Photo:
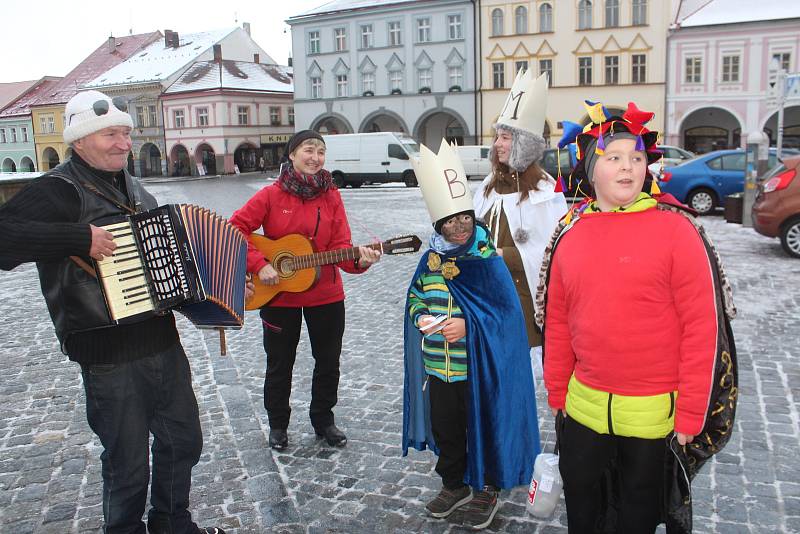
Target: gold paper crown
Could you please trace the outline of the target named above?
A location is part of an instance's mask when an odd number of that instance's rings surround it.
[[[463,164],[454,146],[449,144],[443,137],[438,154],[434,153],[424,145],[420,145],[420,155],[418,159],[412,158],[412,162],[418,183],[431,218],[432,223],[454,214],[473,209],[472,197]]]
[[[548,78],[546,72],[535,78],[530,69],[520,69],[517,75],[497,121],[496,125],[519,129],[539,136],[543,133],[547,106]]]

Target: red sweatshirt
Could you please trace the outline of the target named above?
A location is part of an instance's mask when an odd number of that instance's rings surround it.
[[[351,233],[340,194],[337,189],[330,190],[314,199],[306,201],[295,195],[283,191],[277,182],[260,190],[240,209],[233,214],[230,222],[247,235],[260,230],[269,239],[278,239],[289,234],[297,233],[312,239],[318,252],[352,247]],[[366,270],[357,268],[353,260],[346,260],[337,264],[321,266],[319,281],[310,289],[301,293],[279,293],[268,306],[289,307],[316,306],[344,300],[343,284],[338,268],[350,273],[360,273]],[[250,244],[248,248],[247,270],[255,275],[268,263],[264,256]]]
[[[638,213],[586,213],[562,236],[553,256],[547,295],[545,322],[544,374],[551,407],[564,409],[568,382],[573,373],[580,382],[594,389],[619,395],[642,396],[678,391],[675,418],[675,431],[695,435],[702,429],[709,400],[717,335],[717,310],[710,262],[697,230],[681,215],[652,208]]]

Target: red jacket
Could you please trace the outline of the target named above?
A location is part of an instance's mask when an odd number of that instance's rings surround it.
[[[580,382],[592,388],[614,394],[636,396],[678,392],[675,416],[675,431],[695,435],[702,429],[709,400],[717,336],[717,310],[710,262],[697,230],[682,215],[654,209],[636,213],[586,213],[562,236],[553,256],[548,287],[545,321],[544,372],[550,407],[564,409],[568,382],[573,373]]]
[[[300,197],[283,191],[277,182],[260,190],[240,209],[233,214],[230,222],[247,235],[259,230],[269,239],[278,239],[289,234],[297,233],[311,238],[317,251],[325,251],[352,247],[351,234],[341,197],[338,189],[332,189],[311,200],[304,201]],[[268,306],[289,307],[316,306],[344,300],[343,284],[338,268],[350,273],[360,273],[366,270],[358,268],[353,260],[347,260],[337,264],[322,266],[319,279],[311,289],[301,293],[279,293]],[[268,262],[258,250],[249,244],[247,263],[248,272],[257,274]]]

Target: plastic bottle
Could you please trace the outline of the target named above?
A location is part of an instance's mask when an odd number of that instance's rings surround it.
[[[535,460],[533,476],[529,489],[527,508],[532,515],[542,518],[547,518],[552,515],[558,503],[563,485],[558,466],[559,456],[551,453],[540,453]]]

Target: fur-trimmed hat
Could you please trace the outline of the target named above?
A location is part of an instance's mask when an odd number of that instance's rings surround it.
[[[67,102],[65,109],[65,128],[63,134],[64,141],[68,144],[109,127],[117,126],[133,128],[133,122],[131,117],[127,112],[127,102],[120,97],[111,98],[103,93],[93,90],[89,90],[78,93]]]

